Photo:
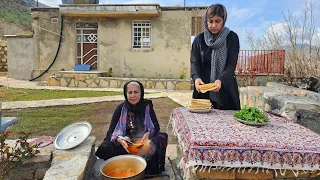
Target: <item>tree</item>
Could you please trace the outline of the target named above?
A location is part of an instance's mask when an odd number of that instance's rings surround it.
[[[259,38],[255,38],[252,31],[247,31],[246,40],[249,46],[254,50],[261,49],[273,50],[278,49],[285,49],[286,51],[285,76],[290,79],[307,77],[314,76],[320,76],[320,48],[319,37],[317,37],[315,33],[316,31],[315,24],[316,20],[314,16],[314,4],[312,1],[308,1],[303,9],[302,16],[294,14],[289,10],[285,13],[281,13],[284,19],[284,22],[279,24],[271,24],[264,36]]]

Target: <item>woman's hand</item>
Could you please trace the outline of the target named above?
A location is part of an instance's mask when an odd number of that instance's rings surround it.
[[[214,83],[218,84],[217,85],[213,90],[215,92],[219,92],[219,91],[221,88],[222,82],[220,80],[216,80]]]
[[[150,133],[149,131],[145,133],[141,140],[141,143],[145,143],[144,142],[149,139]]]
[[[118,138],[117,137],[117,142],[122,145],[123,148],[130,154],[129,150],[128,149],[128,144],[125,140]],[[125,138],[130,141],[130,138],[126,136],[123,138]]]
[[[199,78],[198,77],[195,81],[195,85],[196,89],[198,92],[199,94],[200,90],[200,85],[206,84]]]

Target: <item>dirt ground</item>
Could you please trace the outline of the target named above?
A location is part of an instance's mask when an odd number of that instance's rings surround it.
[[[51,164],[51,162],[43,162],[41,163],[23,164],[16,165],[9,173],[8,176],[6,176],[5,180],[36,180],[43,179],[45,173],[49,168]],[[2,173],[2,168],[1,171]]]
[[[99,146],[105,137],[111,120],[112,115],[117,105],[121,103],[121,101],[116,101],[112,102],[107,102],[95,103],[89,104],[92,110],[83,116],[79,121],[83,121],[84,120],[90,122],[92,126],[92,131],[90,135],[96,137],[96,146]],[[177,143],[171,131],[172,130],[167,131],[167,127],[172,110],[177,107],[182,106],[167,98],[157,98],[152,100],[154,107],[160,126],[160,131],[167,132],[169,136],[169,143]],[[34,179],[34,177],[38,176],[37,180],[38,179],[43,179],[38,177],[44,174],[45,170],[41,169],[41,173],[35,170],[39,169],[39,164],[28,164],[27,166],[23,165],[24,166],[18,166],[11,171],[9,179]],[[32,108],[32,110],[37,110],[37,108]],[[17,173],[23,171],[25,173]],[[7,113],[11,112],[6,110]],[[50,168],[47,165],[46,168]],[[83,106],[89,106],[88,105]]]

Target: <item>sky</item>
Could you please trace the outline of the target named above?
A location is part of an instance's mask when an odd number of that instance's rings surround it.
[[[305,4],[310,0],[186,0],[186,6],[208,6],[215,3],[220,3],[226,6],[228,17],[226,26],[238,34],[240,41],[241,50],[250,48],[246,42],[246,31],[252,31],[255,37],[262,37],[266,33],[272,24],[273,29],[281,33],[285,31],[283,26],[284,22],[283,13],[291,12],[300,17],[302,17]],[[173,6],[177,5],[184,6],[184,0],[100,0],[100,4],[143,4],[156,3],[161,5],[159,6]],[[314,38],[320,38],[320,11],[315,10],[320,8],[320,0],[313,0],[314,6],[314,15],[317,23]],[[61,4],[61,0],[40,0],[38,1],[49,6],[56,7]]]

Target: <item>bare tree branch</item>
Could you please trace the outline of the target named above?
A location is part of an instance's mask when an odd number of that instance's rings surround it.
[[[275,29],[275,25],[271,24],[264,36],[257,39],[251,31],[247,31],[246,37],[246,41],[249,46],[254,50],[261,49],[279,49],[286,48],[286,62],[285,66],[286,70],[286,74],[289,78],[293,77],[320,76],[320,39],[316,39],[316,20],[314,16],[315,4],[310,0],[305,4],[305,7],[300,15],[294,14],[289,9],[286,13],[282,13],[284,21],[282,24],[283,26],[284,32],[279,32],[279,30]]]

